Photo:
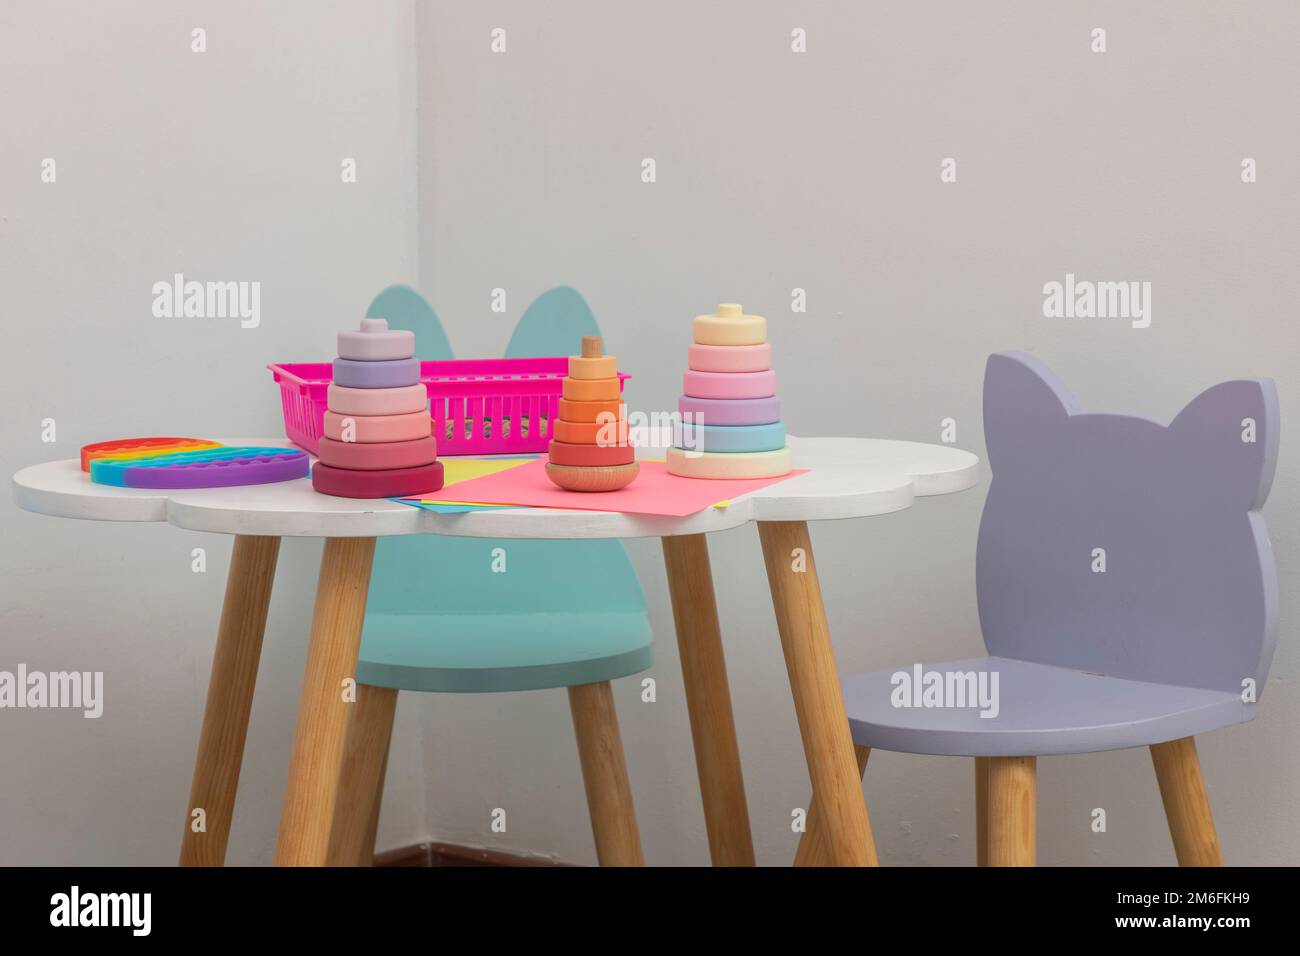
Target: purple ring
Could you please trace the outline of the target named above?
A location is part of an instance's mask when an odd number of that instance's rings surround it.
[[[753,425],[770,424],[780,421],[780,406],[777,396],[749,399],[704,399],[683,395],[679,400],[679,411],[687,423],[707,425]]]
[[[336,358],[333,363],[333,383],[342,387],[359,388],[390,388],[410,386],[420,383],[420,362],[416,357],[404,359],[381,361],[362,361]]]

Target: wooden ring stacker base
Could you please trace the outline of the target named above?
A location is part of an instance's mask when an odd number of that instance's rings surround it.
[[[613,466],[566,466],[548,462],[546,466],[546,473],[553,483],[564,489],[577,492],[606,492],[618,490],[630,484],[636,477],[639,472],[639,464],[635,463]]]

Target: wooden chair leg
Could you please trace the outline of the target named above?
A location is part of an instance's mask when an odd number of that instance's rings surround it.
[[[194,770],[180,856],[181,866],[220,866],[224,864],[280,542],[280,537],[237,535],[234,541]],[[195,810],[202,810],[203,829],[195,831]]]
[[[804,866],[829,866],[831,862],[824,826],[816,807],[816,799],[815,795],[810,799],[805,822],[805,831],[800,839],[793,865],[797,867]],[[854,749],[860,776],[864,775],[870,753],[870,747],[855,745]]]
[[[356,700],[350,710],[335,799],[328,864],[334,866],[369,866],[373,863],[376,836],[398,693],[397,689],[358,684]]]
[[[975,757],[976,832],[977,852],[977,866],[988,867],[988,815],[989,757]]]
[[[758,526],[773,604],[813,790],[826,822],[831,860],[836,866],[875,866],[877,860],[860,779],[855,770],[854,750],[807,526],[803,521],[760,521]]]
[[[1189,737],[1149,746],[1177,859],[1179,866],[1223,866],[1222,856],[1193,737]]]
[[[716,866],[754,866],[755,858],[706,538],[703,534],[664,537],[662,542],[689,717],[712,862]]]
[[[350,704],[343,697],[343,681],[355,675],[376,538],[326,538],[319,575],[302,691],[277,844],[275,863],[281,866],[321,866],[327,862],[337,783]]]
[[[994,867],[1031,866],[1036,865],[1036,757],[988,757],[987,765],[987,864]]]
[[[604,682],[569,687],[568,692],[598,859],[600,866],[643,866],[644,861],[610,683]]]

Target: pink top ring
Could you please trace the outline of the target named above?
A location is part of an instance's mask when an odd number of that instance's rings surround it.
[[[708,372],[689,370],[684,373],[684,395],[697,398],[735,400],[772,397],[776,391],[776,379],[774,371],[769,369],[764,371],[746,372]]]
[[[378,415],[372,416],[348,415],[326,410],[323,424],[324,436],[335,441],[362,443],[404,442],[429,437],[432,431],[432,419],[426,410],[398,415]]]
[[[328,410],[346,415],[395,415],[427,411],[429,398],[426,386],[422,384],[391,388],[350,388],[332,384],[327,389]]]
[[[688,349],[688,369],[706,372],[749,372],[770,370],[772,353],[771,344],[765,342],[760,344],[743,346],[726,346],[691,344]]]

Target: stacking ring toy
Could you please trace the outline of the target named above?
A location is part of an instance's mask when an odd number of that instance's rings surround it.
[[[765,342],[754,345],[730,346],[691,344],[688,348],[688,369],[705,372],[750,372],[768,370],[771,366],[772,349],[770,343]]]
[[[270,447],[220,447],[161,455],[156,457],[121,460],[99,459],[91,461],[90,478],[97,483],[134,488],[180,489],[236,486],[285,481],[308,476],[310,458],[301,450]]]
[[[578,467],[599,467],[631,464],[635,457],[635,449],[632,445],[614,446],[602,446],[590,444],[575,444],[554,440],[549,443],[548,452],[549,461],[558,465]]]
[[[443,463],[438,461],[413,468],[373,470],[367,471],[335,468],[318,461],[312,469],[312,485],[317,492],[328,495],[351,498],[365,498],[406,497],[440,490],[443,485]]]
[[[406,330],[389,331],[386,319],[374,318],[365,318],[361,320],[360,331],[342,331],[337,334],[337,353],[339,358],[357,361],[391,361],[411,358],[415,353],[414,333]]]
[[[774,396],[763,398],[740,400],[723,400],[698,398],[684,396],[679,399],[679,412],[694,424],[713,425],[753,425],[774,423],[781,420],[779,399]]]
[[[778,450],[743,453],[708,453],[697,454],[678,448],[668,448],[666,455],[668,473],[682,477],[716,479],[743,479],[777,477],[784,476],[792,470],[791,450],[787,447]]]
[[[689,397],[711,399],[732,400],[761,398],[774,396],[776,392],[776,379],[774,370],[769,369],[764,371],[731,373],[688,370],[683,374],[684,394]]]
[[[621,395],[620,381],[617,376],[600,379],[577,379],[566,376],[562,382],[562,398],[571,401],[585,402],[608,401],[619,399]]]
[[[568,358],[568,376],[573,379],[592,380],[617,377],[617,370],[616,357],[611,355],[587,356],[576,355]]]
[[[418,412],[427,412],[429,399],[426,385],[418,384],[394,388],[350,388],[332,384],[327,389],[328,409],[343,415],[394,415]]]
[[[639,472],[639,463],[633,463],[614,466],[590,467],[575,467],[558,464],[549,460],[545,467],[546,473],[553,483],[568,491],[593,493],[615,491],[627,486],[636,478]]]
[[[349,441],[359,443],[402,442],[429,437],[432,431],[432,420],[428,412],[421,411],[397,415],[346,415],[327,410],[324,417],[324,436],[342,443],[349,434]],[[351,425],[350,431],[347,426],[350,421]]]
[[[574,422],[595,422],[602,413],[612,415],[618,419],[626,419],[626,407],[621,399],[602,401],[572,401],[560,398],[558,406],[558,417],[563,420]]]
[[[746,346],[762,344],[766,341],[766,320],[761,316],[744,315],[740,304],[721,304],[714,315],[702,315],[695,318],[693,325],[693,339],[696,344],[720,346]]]
[[[104,441],[83,446],[80,457],[82,471],[89,471],[92,460],[108,457],[119,459],[137,458],[182,451],[219,447],[220,443],[214,441],[188,438],[164,437],[152,437]]]
[[[688,451],[734,453],[772,451],[784,448],[786,444],[786,434],[784,424],[780,422],[760,425],[738,426],[714,426],[675,422],[674,427],[674,446]]]
[[[320,439],[318,450],[319,460],[329,466],[344,469],[371,470],[385,470],[411,468],[430,463],[437,459],[437,442],[431,435],[410,441],[374,443],[341,442],[325,437]]]
[[[333,362],[333,382],[338,385],[353,388],[392,388],[409,386],[420,383],[420,364],[417,358],[411,358],[387,361],[360,361],[338,358]]]
[[[628,444],[629,428],[627,419],[615,420],[604,423],[590,422],[575,422],[558,419],[552,422],[552,437],[557,441],[567,443],[597,445],[603,447],[614,447]]]

